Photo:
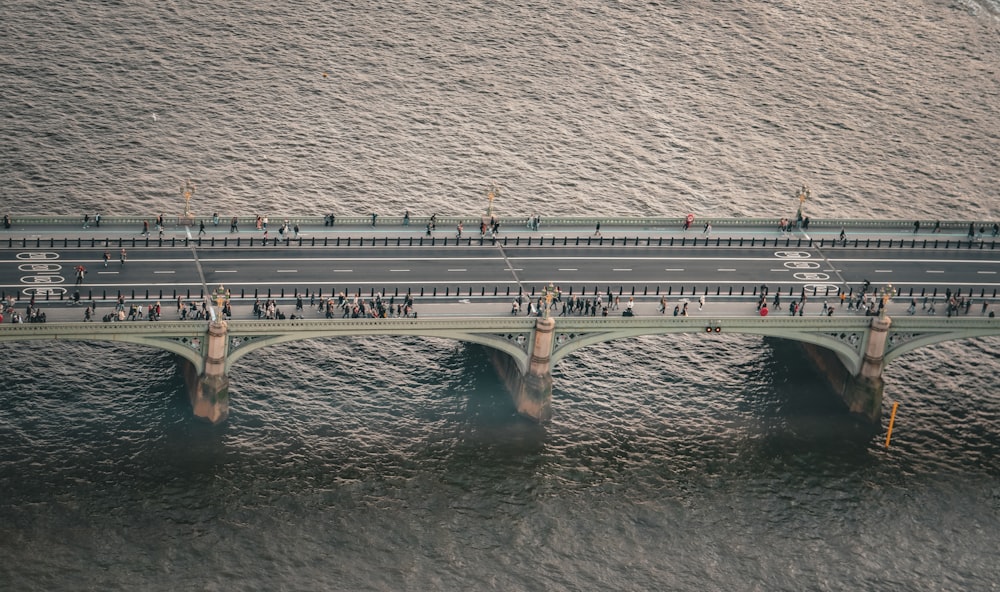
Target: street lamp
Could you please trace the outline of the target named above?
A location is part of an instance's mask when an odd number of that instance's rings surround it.
[[[880,318],[884,318],[887,314],[887,306],[890,300],[897,295],[897,290],[890,284],[888,284],[881,289],[881,305],[879,313]]]
[[[490,187],[487,194],[488,200],[488,207],[486,215],[492,217],[494,212],[493,205],[494,199],[498,196],[500,191],[498,187],[495,182],[491,182]]]
[[[797,221],[800,222],[803,220],[803,216],[804,204],[806,200],[810,195],[810,190],[806,184],[803,184],[800,190],[797,195],[800,203],[797,216]]]
[[[181,188],[182,197],[185,199],[185,206],[184,213],[185,217],[190,217],[191,213],[190,208],[190,201],[196,188],[194,184],[189,179],[184,182]]]
[[[549,313],[551,306],[552,301],[556,293],[556,289],[552,283],[550,282],[547,286],[543,287],[543,292],[545,303],[543,313],[543,318],[549,318]]]

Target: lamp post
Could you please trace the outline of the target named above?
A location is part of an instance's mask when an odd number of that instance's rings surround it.
[[[494,200],[499,194],[500,191],[499,188],[495,182],[491,182],[490,187],[487,194],[488,200],[488,206],[486,214],[487,216],[492,217],[494,213],[494,208],[493,204]]]
[[[881,306],[879,312],[880,318],[885,318],[887,315],[887,306],[890,300],[897,295],[897,290],[890,284],[888,284],[881,289]]]
[[[800,190],[797,195],[800,202],[797,215],[797,223],[801,223],[804,217],[804,204],[806,200],[810,195],[810,190],[806,184],[803,184]]]
[[[185,201],[185,207],[184,211],[185,217],[190,216],[191,213],[190,208],[190,201],[195,191],[196,187],[188,178],[181,187],[182,198],[183,197]]]
[[[545,301],[543,312],[543,318],[549,318],[549,314],[551,306],[552,301],[556,293],[556,289],[551,282],[543,288],[543,293]]]

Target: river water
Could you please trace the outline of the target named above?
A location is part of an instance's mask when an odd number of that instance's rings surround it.
[[[893,362],[886,370],[886,401],[901,403],[892,445],[852,419],[793,345],[754,337],[693,335],[643,338],[588,347],[555,368],[554,421],[542,427],[518,418],[481,348],[445,340],[394,338],[324,340],[273,346],[247,356],[233,370],[231,418],[218,428],[194,422],[173,358],[163,352],[123,345],[57,343],[0,345],[0,587],[6,590],[996,590],[1000,584],[1000,339],[969,340],[920,349]],[[1000,6],[991,0],[646,2],[290,2],[4,1],[0,55],[0,209],[18,213],[178,213],[183,180],[197,185],[192,206],[198,214],[465,213],[481,210],[491,180],[501,187],[497,210],[512,215],[790,215],[801,182],[813,189],[806,213],[823,216],[993,220],[1000,217]]]

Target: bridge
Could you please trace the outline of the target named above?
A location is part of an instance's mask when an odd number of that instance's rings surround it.
[[[260,348],[293,340],[368,335],[401,335],[447,338],[486,346],[520,413],[543,422],[552,416],[552,367],[581,347],[607,341],[666,333],[697,333],[714,340],[733,332],[797,340],[853,411],[875,421],[881,416],[883,367],[909,350],[948,340],[1000,335],[1000,324],[992,314],[997,302],[1000,243],[989,221],[926,221],[917,229],[912,222],[831,220],[780,230],[772,220],[713,220],[683,229],[684,219],[553,219],[530,225],[528,220],[508,220],[497,235],[479,233],[479,218],[436,218],[437,228],[428,232],[429,219],[378,219],[373,227],[370,217],[289,219],[287,232],[280,233],[271,221],[267,241],[250,219],[239,219],[239,232],[230,232],[229,220],[208,221],[202,234],[197,220],[169,220],[161,234],[150,221],[150,235],[142,234],[142,218],[106,218],[86,229],[76,217],[12,218],[10,228],[0,229],[0,294],[19,314],[44,313],[45,323],[0,323],[0,341],[39,340],[121,341],[159,348],[178,355],[196,415],[217,423],[228,415],[230,373],[236,360]],[[121,299],[126,304],[161,305],[159,321],[102,320]],[[393,308],[386,318],[350,314],[355,300]],[[260,318],[252,310],[255,302],[273,301],[285,319]],[[566,309],[570,303],[598,301],[601,306]],[[867,310],[852,307],[863,291],[867,293]],[[407,298],[412,300],[414,315],[400,316]],[[178,321],[178,302],[194,315]],[[757,306],[764,294],[769,314],[762,317]],[[543,310],[532,316],[525,315],[531,302]],[[83,321],[86,307],[94,307],[91,323]],[[795,316],[788,314],[791,303],[803,303]],[[75,270],[82,265],[87,272],[78,284]],[[513,302],[520,299],[520,311],[512,315]],[[210,318],[193,318],[204,308]],[[231,313],[222,318],[223,299]]]

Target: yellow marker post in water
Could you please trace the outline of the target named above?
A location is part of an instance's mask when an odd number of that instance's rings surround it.
[[[890,445],[891,437],[895,418],[899,403],[894,401],[893,405],[885,443],[885,447],[888,448]]]

